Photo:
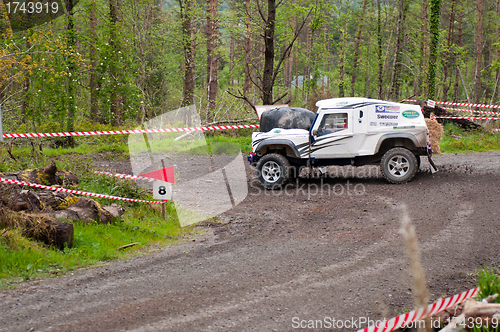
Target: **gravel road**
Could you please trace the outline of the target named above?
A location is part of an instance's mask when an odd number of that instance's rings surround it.
[[[351,331],[367,325],[363,320],[389,318],[413,307],[412,283],[403,241],[399,229],[403,213],[408,213],[416,228],[424,267],[432,300],[466,290],[475,286],[472,274],[484,265],[500,266],[499,246],[500,200],[499,178],[500,172],[500,152],[435,156],[434,160],[442,171],[430,174],[426,161],[421,162],[423,169],[412,182],[405,185],[389,185],[379,176],[376,168],[328,168],[329,176],[318,180],[302,180],[282,192],[263,191],[249,171],[249,195],[243,202],[220,217],[221,223],[200,226],[204,234],[177,245],[125,261],[106,263],[99,267],[79,270],[64,276],[24,284],[16,289],[0,293],[0,331],[294,331],[301,326],[325,327],[334,319],[340,331]]]

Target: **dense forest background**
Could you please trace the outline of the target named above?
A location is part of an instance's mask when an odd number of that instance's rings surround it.
[[[205,124],[252,121],[257,120],[251,105],[283,103],[314,109],[314,103],[320,99],[345,96],[360,96],[398,101],[410,97],[425,99],[495,103],[499,103],[500,51],[500,0],[258,0],[79,0],[59,0],[59,16],[40,24],[36,12],[24,16],[25,29],[15,24],[10,1],[0,0],[0,98],[5,132],[56,131],[86,130],[136,124],[182,106],[195,104]]]

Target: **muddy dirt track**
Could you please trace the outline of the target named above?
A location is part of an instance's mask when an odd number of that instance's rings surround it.
[[[339,330],[357,330],[351,324],[363,319],[389,318],[413,307],[409,266],[399,230],[403,203],[417,230],[425,272],[433,301],[443,295],[451,295],[475,287],[470,274],[485,265],[500,266],[499,244],[500,204],[500,152],[490,153],[436,156],[435,161],[442,169],[439,173],[420,172],[414,181],[405,185],[388,185],[374,171],[365,179],[357,179],[348,167],[336,178],[311,181],[303,179],[286,194],[277,195],[264,191],[249,177],[249,195],[243,203],[221,216],[221,224],[204,225],[204,235],[169,248],[127,261],[108,263],[101,267],[76,271],[70,275],[22,285],[18,289],[0,293],[0,331],[292,331],[308,320],[349,321],[348,327]],[[314,185],[308,195],[309,184],[324,185],[314,196]]]

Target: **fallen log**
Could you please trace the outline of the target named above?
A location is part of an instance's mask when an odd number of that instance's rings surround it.
[[[40,184],[47,185],[53,185],[57,184],[56,174],[57,168],[53,160],[48,166],[36,169],[30,169],[19,172],[17,175],[18,180],[27,182]]]
[[[443,123],[447,121],[453,122],[464,129],[468,130],[481,128],[481,125],[469,120],[465,119],[437,119],[438,123]],[[425,118],[429,118],[431,113],[437,116],[453,116],[456,115],[438,106],[432,108],[428,106],[424,106],[423,109]]]
[[[414,103],[417,104],[422,108],[425,118],[430,118],[430,114],[432,113],[437,116],[453,116],[456,115],[436,105],[434,108],[427,106],[425,101],[421,100],[418,100]],[[438,123],[443,123],[447,121],[450,121],[467,130],[473,129],[477,129],[481,127],[481,125],[469,120],[463,119],[437,119]]]
[[[24,219],[23,224],[23,228],[22,235],[52,246],[58,247],[61,251],[65,247],[72,248],[73,244],[74,230],[73,224],[58,221],[47,216],[39,214],[38,215],[26,214],[21,217]]]
[[[463,312],[458,316],[453,319],[447,326],[440,330],[440,332],[459,332],[465,330],[468,324],[467,318],[472,316],[469,316],[474,308],[493,305],[489,303],[494,301],[498,297],[498,293],[493,295],[489,296],[482,301],[486,302],[479,302],[475,300],[471,299],[467,300],[464,307]],[[500,305],[500,304],[493,304],[495,307]],[[469,313],[466,312],[469,310]]]

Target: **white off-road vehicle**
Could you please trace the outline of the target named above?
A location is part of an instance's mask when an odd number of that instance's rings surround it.
[[[360,166],[370,164],[379,164],[383,175],[390,183],[406,183],[414,177],[420,166],[420,156],[427,155],[432,166],[437,170],[430,157],[432,153],[430,146],[429,133],[420,106],[363,98],[336,98],[316,102],[318,110],[308,129],[294,129],[274,128],[267,132],[256,132],[252,134],[252,152],[248,158],[251,164],[256,166],[258,178],[264,187],[270,189],[280,188],[292,178],[298,177],[301,167],[319,167],[333,165],[347,165]],[[274,112],[270,110],[263,113],[261,119],[261,128],[263,128],[262,120],[267,112]]]

